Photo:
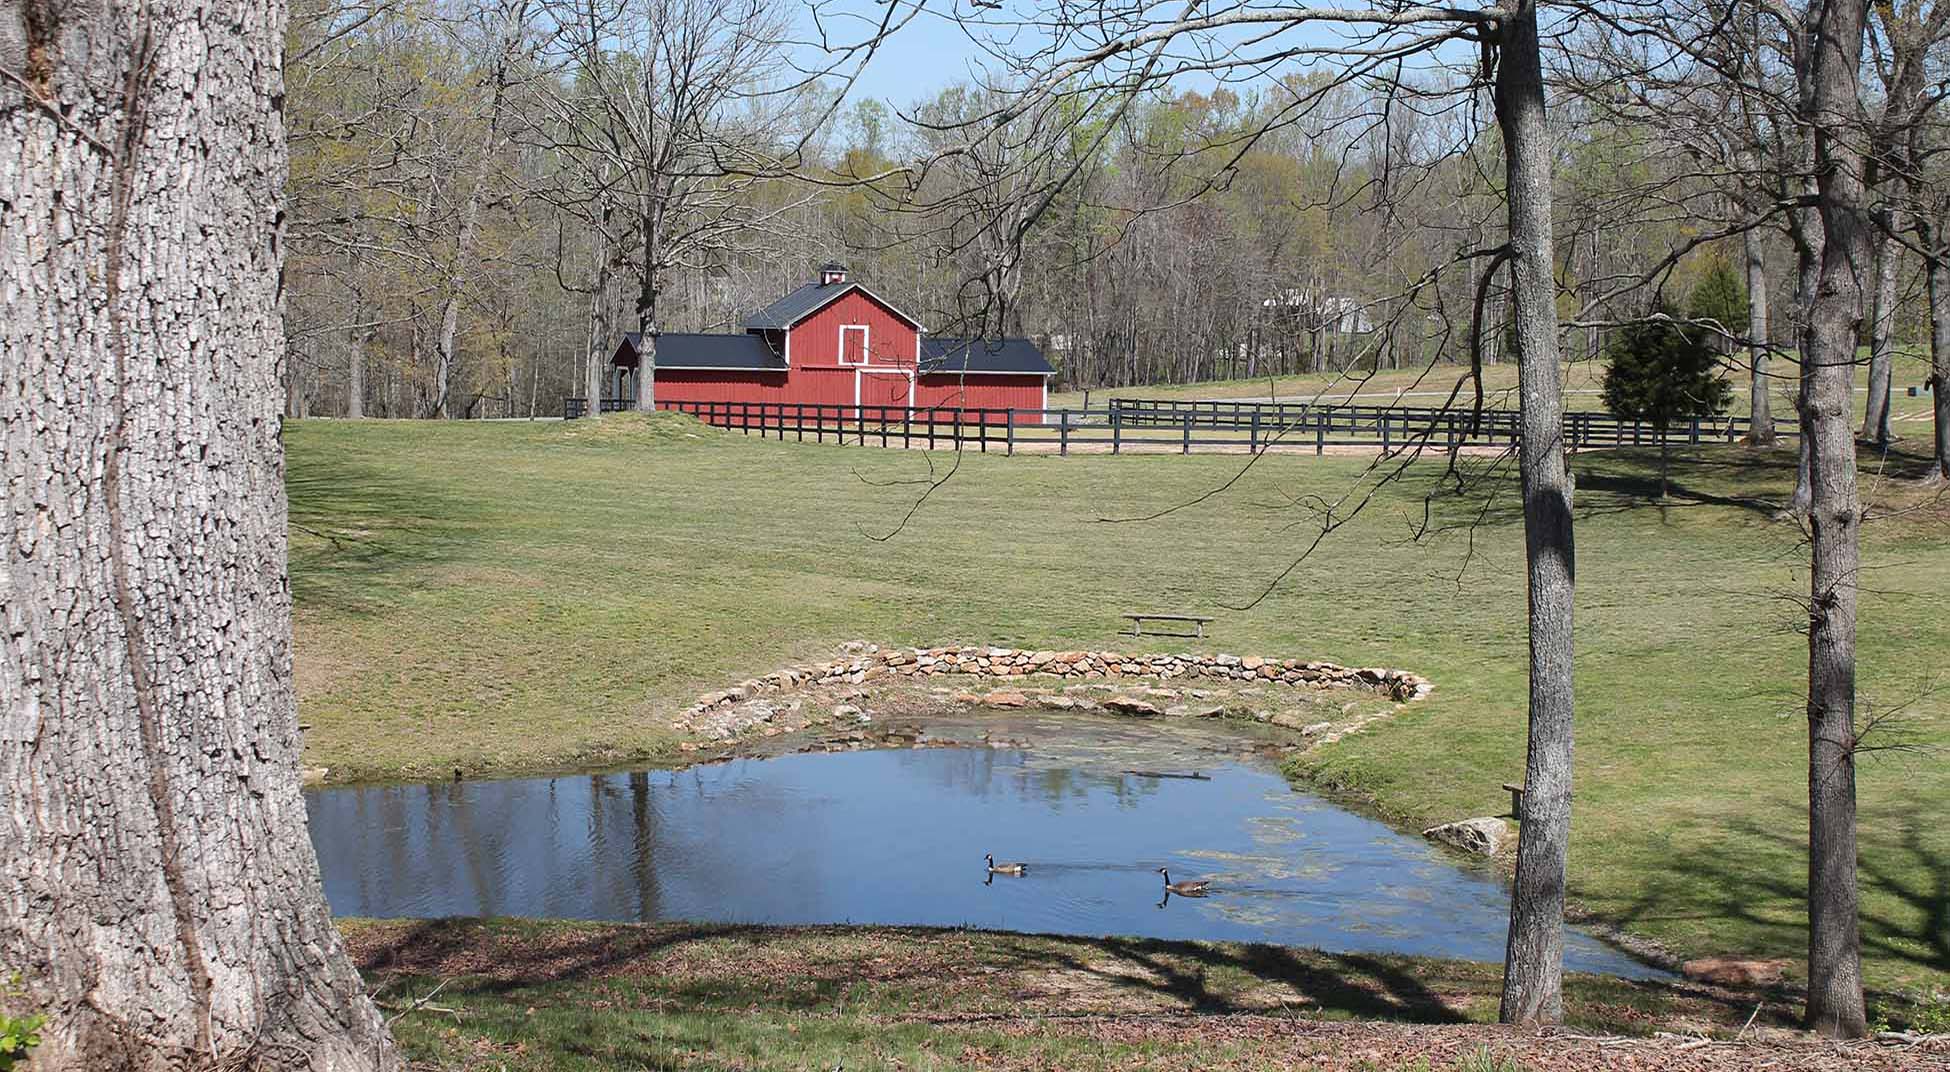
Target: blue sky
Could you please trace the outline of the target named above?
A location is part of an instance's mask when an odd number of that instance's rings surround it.
[[[946,86],[971,79],[971,63],[980,55],[960,26],[934,11],[952,12],[951,3],[932,0],[872,58],[848,99],[874,98],[903,109],[920,98],[931,97]],[[836,40],[857,40],[867,36],[886,14],[886,3],[869,0],[829,0],[820,6],[827,34]],[[809,39],[814,34],[811,8],[800,9],[801,30]]]

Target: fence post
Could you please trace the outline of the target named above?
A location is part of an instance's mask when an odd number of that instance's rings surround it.
[[[1070,411],[1066,408],[1058,411],[1059,415],[1059,456],[1067,456],[1070,425],[1069,415]]]
[[[903,411],[903,449],[911,449],[912,443],[912,417],[913,411],[910,406]]]
[[[1261,416],[1259,407],[1255,405],[1251,417],[1249,437],[1249,453],[1254,454],[1259,453],[1260,424]]]
[[[1183,421],[1183,434],[1182,453],[1188,456],[1191,451],[1191,438],[1193,419],[1189,410],[1185,415]]]
[[[1007,430],[1007,447],[1006,452],[1007,456],[1013,456],[1015,441],[1015,420],[1016,410],[1012,407],[1006,410]]]
[[[1316,437],[1316,456],[1324,455],[1327,424],[1331,419],[1330,412],[1324,409],[1314,411],[1314,418]]]
[[[1121,410],[1112,407],[1109,414],[1113,435],[1113,455],[1121,453]]]
[[[1690,440],[1692,444],[1697,445],[1700,439],[1700,418],[1694,417],[1691,422],[1690,433]]]
[[[1385,453],[1390,450],[1390,416],[1388,412],[1384,410],[1381,415],[1381,435],[1382,445]]]

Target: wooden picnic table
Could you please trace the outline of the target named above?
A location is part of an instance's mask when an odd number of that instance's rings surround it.
[[[1126,613],[1121,616],[1132,621],[1131,636],[1142,636],[1142,621],[1174,622],[1191,624],[1195,629],[1195,634],[1171,633],[1153,635],[1178,636],[1194,635],[1202,639],[1205,624],[1214,620],[1209,616],[1163,613]]]

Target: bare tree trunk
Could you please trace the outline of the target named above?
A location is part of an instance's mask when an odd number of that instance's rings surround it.
[[[363,419],[365,415],[364,405],[365,385],[365,352],[374,337],[375,329],[369,327],[362,330],[353,338],[349,358],[348,393],[346,412],[347,419]]]
[[[642,212],[645,245],[639,292],[636,307],[639,336],[639,365],[637,381],[637,411],[652,414],[655,410],[655,368],[658,327],[657,312],[660,285],[659,274],[659,259],[662,255],[661,240],[661,201],[654,196],[646,194]]]
[[[1866,1033],[1858,918],[1854,751],[1855,634],[1861,512],[1857,489],[1851,394],[1858,326],[1864,305],[1864,281],[1855,267],[1871,263],[1873,224],[1866,209],[1858,77],[1867,0],[1827,0],[1821,9],[1810,68],[1819,198],[1824,236],[1820,273],[1809,313],[1811,350],[1803,354],[1803,425],[1810,448],[1809,524],[1812,545],[1807,716],[1809,739],[1809,1027],[1831,1037],[1860,1037]]]
[[[1800,308],[1797,332],[1798,379],[1796,405],[1799,435],[1796,485],[1787,509],[1794,516],[1805,516],[1810,507],[1812,492],[1812,462],[1813,438],[1808,420],[1809,402],[1813,364],[1811,355],[1818,345],[1813,338],[1812,314],[1826,240],[1824,235],[1809,235],[1797,244],[1797,302]],[[1803,211],[1804,219],[1814,213]]]
[[[487,123],[482,149],[481,174],[476,177],[463,206],[460,228],[448,268],[436,354],[436,376],[433,415],[441,420],[451,416],[451,381],[457,362],[456,340],[459,308],[465,283],[463,273],[471,270],[488,178],[500,144],[502,111],[520,32],[523,5],[518,2],[501,11]]]
[[[591,418],[600,417],[606,367],[606,350],[611,333],[607,295],[610,281],[608,253],[598,231],[596,284],[592,290],[586,390],[588,399],[586,416]]]
[[[1771,386],[1767,369],[1769,354],[1769,318],[1767,280],[1761,244],[1756,234],[1751,229],[1744,237],[1749,314],[1750,398],[1750,425],[1749,442],[1757,446],[1771,446],[1776,440],[1771,409]]]
[[[1859,438],[1885,449],[1894,438],[1891,426],[1891,398],[1893,387],[1893,329],[1897,304],[1897,265],[1902,248],[1891,236],[1898,223],[1894,213],[1888,213],[1881,221],[1889,230],[1878,230],[1872,239],[1875,262],[1875,287],[1871,297],[1870,330],[1870,357],[1866,408]]]
[[[1930,313],[1931,371],[1928,381],[1932,393],[1934,414],[1934,445],[1933,464],[1925,480],[1931,483],[1950,482],[1950,265],[1936,243],[1942,238],[1931,228],[1922,233],[1923,241]]]
[[[1495,92],[1497,117],[1504,141],[1517,356],[1519,362],[1522,434],[1520,452],[1529,588],[1529,686],[1525,810],[1520,832],[1501,1006],[1502,1021],[1523,1024],[1556,1023],[1562,1019],[1563,918],[1570,825],[1573,732],[1572,637],[1574,569],[1572,486],[1562,445],[1562,395],[1552,254],[1552,170],[1534,0],[1515,0],[1504,8]]]
[[[37,1072],[294,1067],[333,1072],[399,1069],[400,1062],[330,919],[306,829],[293,684],[278,364],[287,352],[279,309],[285,156],[280,119],[283,5],[226,5],[219,14],[184,0],[120,0],[86,7],[39,4],[0,16],[0,67],[26,73],[16,91],[35,99],[0,118],[0,194],[11,231],[0,255],[0,522],[9,557],[0,577],[0,785],[0,963],[23,972],[29,1002],[50,1016],[32,1063]]]

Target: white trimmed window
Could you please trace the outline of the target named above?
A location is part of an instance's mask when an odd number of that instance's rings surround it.
[[[842,325],[839,329],[839,363],[849,365],[863,365],[869,363],[869,330],[867,325]]]

